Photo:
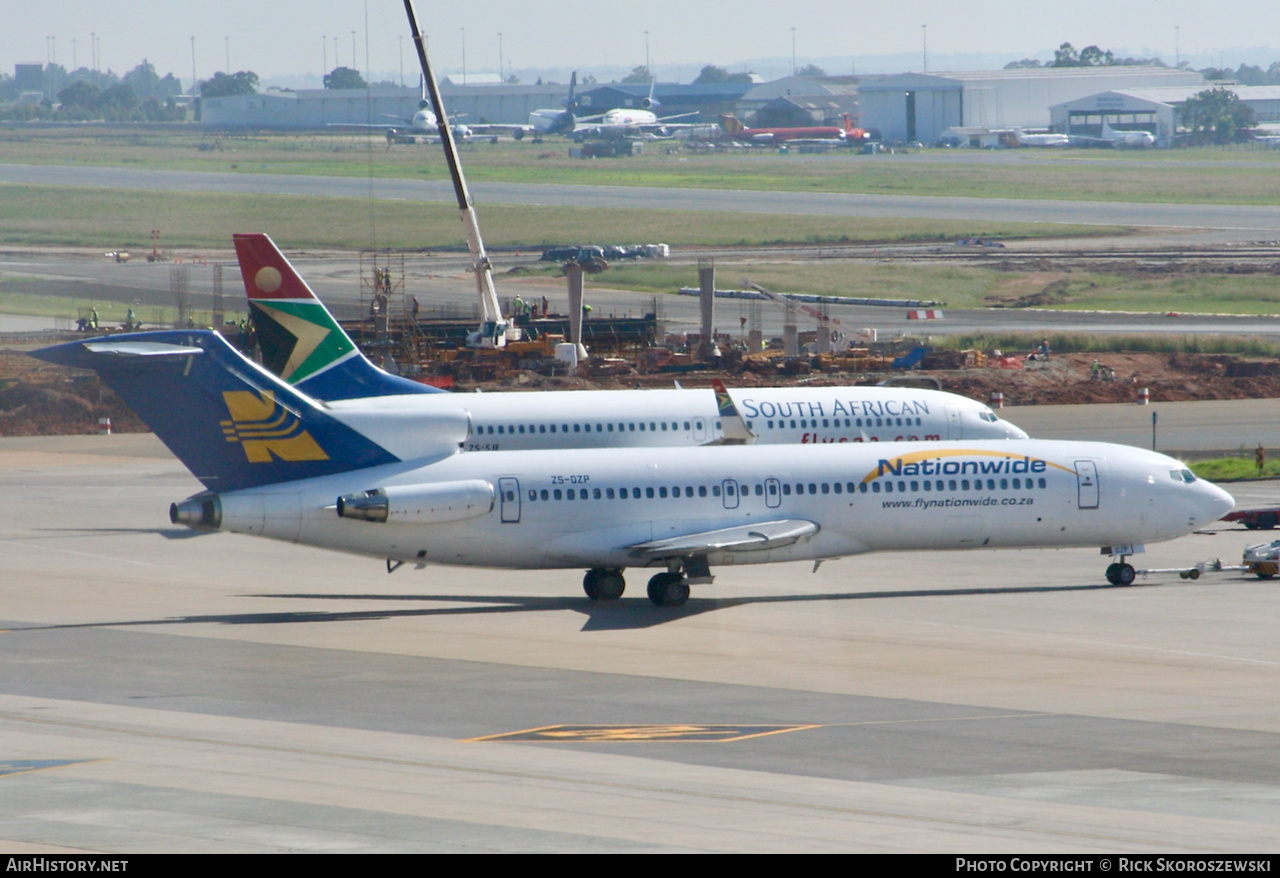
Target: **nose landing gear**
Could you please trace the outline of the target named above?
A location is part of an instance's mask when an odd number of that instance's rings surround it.
[[[1132,585],[1136,578],[1136,572],[1134,567],[1124,561],[1123,556],[1121,561],[1110,564],[1106,570],[1105,576],[1108,582],[1113,585],[1126,586]]]

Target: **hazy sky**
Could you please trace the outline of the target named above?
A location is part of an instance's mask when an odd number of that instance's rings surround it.
[[[462,69],[464,36],[468,72],[497,71],[500,31],[506,68],[627,67],[644,64],[647,30],[650,60],[662,79],[680,75],[676,68],[709,63],[740,70],[744,61],[771,58],[790,64],[793,30],[799,59],[828,59],[829,72],[878,72],[874,57],[901,53],[917,60],[900,62],[896,69],[919,68],[923,36],[927,41],[931,69],[943,69],[947,54],[988,53],[1020,57],[1050,50],[1067,40],[1078,48],[1091,44],[1135,56],[1159,55],[1173,63],[1176,27],[1182,54],[1238,65],[1247,51],[1280,42],[1280,1],[1240,0],[1222,6],[1200,0],[896,0],[858,3],[851,0],[804,0],[789,4],[759,0],[714,3],[683,0],[648,0],[642,3],[496,0],[445,3],[416,0],[415,9],[429,37],[433,64],[442,75]],[[188,82],[192,73],[192,34],[195,39],[195,68],[200,79],[225,68],[229,47],[231,70],[252,69],[262,77],[322,72],[323,64],[352,66],[354,38],[357,69],[398,75],[406,18],[399,0],[190,0],[6,0],[0,33],[0,68],[11,74],[15,62],[46,62],[52,51],[63,66],[92,66],[91,33],[97,34],[100,67],[122,73],[146,56],[162,75],[171,72]],[[403,41],[405,79],[415,76],[408,37]]]

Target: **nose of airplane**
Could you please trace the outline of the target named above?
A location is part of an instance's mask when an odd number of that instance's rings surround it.
[[[1233,510],[1235,505],[1234,498],[1226,491],[1214,484],[1206,481],[1205,486],[1209,489],[1208,496],[1209,517],[1205,520],[1210,522],[1219,520]]]
[[[1031,437],[1025,431],[1013,424],[1002,419],[1006,432],[1007,438],[1012,439],[1027,439]]]

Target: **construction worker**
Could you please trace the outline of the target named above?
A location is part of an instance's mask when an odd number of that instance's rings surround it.
[[[1261,475],[1265,467],[1265,450],[1262,444],[1260,442],[1255,452],[1255,464],[1258,474]]]

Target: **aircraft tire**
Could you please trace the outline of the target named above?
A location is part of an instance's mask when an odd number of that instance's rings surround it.
[[[687,601],[690,594],[689,584],[682,578],[668,584],[665,599],[665,606],[670,606],[674,607],[684,605]]]
[[[621,598],[625,590],[625,580],[620,571],[611,570],[602,571],[596,580],[596,594],[594,599],[602,601],[613,601]]]
[[[655,605],[668,607],[684,605],[689,596],[689,588],[687,583],[679,574],[665,573],[660,573],[651,578],[648,584],[648,597]]]
[[[1132,565],[1125,563],[1117,565],[1116,578],[1116,585],[1127,586],[1132,585],[1136,578],[1136,572]]]
[[[587,571],[583,580],[583,589],[586,595],[592,600],[600,600],[599,582],[601,577],[602,571],[598,569],[594,568]]]
[[[1111,564],[1107,567],[1105,575],[1108,582],[1113,585],[1119,585],[1118,573],[1118,569],[1122,566],[1117,562]]]

